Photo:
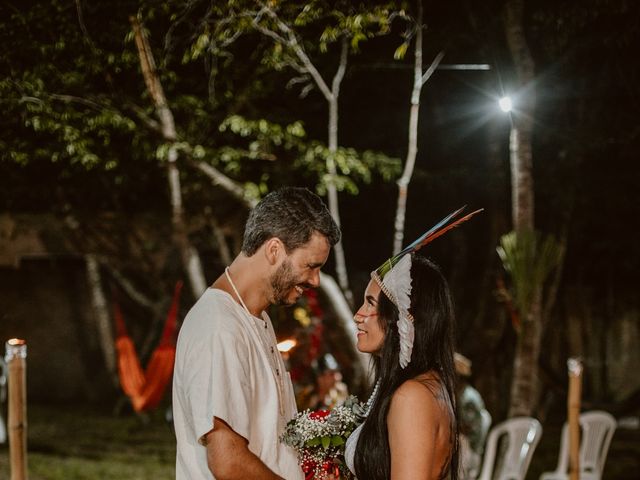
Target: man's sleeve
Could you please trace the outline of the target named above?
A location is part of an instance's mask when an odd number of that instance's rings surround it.
[[[238,434],[249,440],[250,426],[251,398],[249,359],[249,351],[246,345],[236,333],[222,330],[210,337],[196,340],[192,344],[188,354],[189,358],[186,364],[190,366],[190,371],[185,372],[188,379],[186,386],[187,401],[192,413],[192,420],[198,441],[213,428],[214,417],[218,417],[226,423]]]

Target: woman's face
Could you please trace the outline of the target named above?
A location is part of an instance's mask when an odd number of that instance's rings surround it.
[[[379,322],[378,313],[378,300],[381,290],[378,284],[372,279],[366,289],[364,295],[364,303],[356,313],[354,317],[358,330],[357,335],[357,347],[360,352],[375,354],[381,350],[383,343],[385,334]]]

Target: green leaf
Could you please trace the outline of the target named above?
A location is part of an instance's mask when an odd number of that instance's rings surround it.
[[[529,230],[520,232],[513,231],[501,237],[497,252],[510,278],[516,306],[522,315],[529,311],[537,291],[541,289],[548,277],[561,262],[564,254],[564,247],[557,242],[553,236]]]
[[[325,449],[329,448],[329,447],[331,443],[331,437],[327,436],[323,436],[321,439],[321,443],[323,448]]]
[[[321,439],[317,437],[316,437],[307,441],[306,444],[308,446],[316,446],[320,445],[321,441]]]
[[[407,51],[409,45],[408,42],[404,42],[395,50],[394,55],[394,59],[399,60],[403,59]]]

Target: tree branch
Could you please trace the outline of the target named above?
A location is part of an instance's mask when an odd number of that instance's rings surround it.
[[[70,95],[60,94],[48,94],[49,98],[56,100],[62,101],[66,103],[77,103],[82,105],[87,106],[100,111],[109,110],[113,110],[115,111],[112,107],[103,105],[88,99],[81,97],[74,96]]]
[[[155,314],[158,314],[161,308],[159,303],[155,302],[141,292],[118,270],[111,265],[107,258],[100,256],[95,258],[101,267],[105,269],[114,279],[127,295],[138,304],[150,310]]]
[[[287,24],[283,22],[275,12],[269,8],[263,5],[263,10],[275,21],[282,32],[287,35],[287,40],[283,40],[284,44],[290,47],[303,64],[306,69],[312,77],[320,90],[328,101],[330,101],[332,97],[332,92],[330,91],[328,86],[300,44],[294,32]]]
[[[332,94],[334,98],[338,98],[340,89],[340,86],[345,74],[346,70],[347,63],[348,57],[348,44],[347,37],[343,35],[341,42],[341,50],[339,66],[337,70],[332,82]]]
[[[173,114],[167,103],[161,82],[155,64],[152,51],[140,23],[136,17],[130,15],[129,19],[133,29],[142,72],[146,86],[154,102],[164,139],[170,143],[166,165],[171,200],[174,241],[180,252],[183,267],[188,277],[194,297],[198,298],[206,289],[206,280],[198,252],[192,245],[187,233],[182,201],[182,195],[179,170],[177,165],[178,153],[175,143],[177,136]]]
[[[136,116],[139,120],[143,123],[151,130],[161,134],[163,133],[160,123],[147,115],[142,108],[132,103],[127,103],[123,104],[125,108],[129,108]]]
[[[254,207],[258,202],[247,197],[244,188],[239,184],[214,167],[202,161],[189,160],[189,165],[199,170],[207,176],[211,180],[213,184],[223,188],[246,206],[250,208]]]
[[[271,38],[278,43],[285,45],[288,45],[288,41],[283,37],[282,37],[272,30],[265,27],[259,24],[257,19],[254,18],[252,21],[254,28],[264,35]]]
[[[424,73],[421,80],[422,85],[424,85],[435,71],[438,66],[445,55],[444,51],[440,51],[436,56],[430,65]]]

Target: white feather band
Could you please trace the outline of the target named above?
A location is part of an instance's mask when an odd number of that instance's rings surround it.
[[[380,286],[383,291],[396,306],[399,312],[399,316],[397,324],[400,338],[400,352],[399,359],[401,368],[405,368],[410,363],[414,340],[414,329],[413,318],[409,311],[411,301],[410,297],[412,288],[412,281],[410,272],[411,268],[411,255],[407,254],[387,273],[381,281],[375,271],[372,276]]]

